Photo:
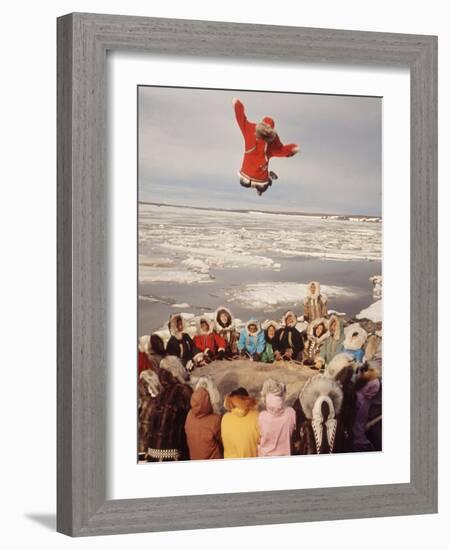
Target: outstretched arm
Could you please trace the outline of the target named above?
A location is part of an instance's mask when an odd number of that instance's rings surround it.
[[[245,131],[246,127],[248,123],[248,120],[246,116],[244,106],[242,102],[239,99],[235,98],[233,100],[234,109],[237,122],[243,134]]]
[[[271,145],[270,150],[270,156],[277,157],[289,157],[293,156],[301,150],[297,144],[289,144],[283,145],[278,136]]]

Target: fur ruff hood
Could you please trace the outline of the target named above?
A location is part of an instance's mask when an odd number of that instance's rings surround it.
[[[336,378],[340,372],[344,369],[348,367],[355,368],[356,361],[354,359],[350,354],[344,352],[336,354],[330,362],[326,370],[326,374],[333,378]]]
[[[216,415],[221,413],[222,405],[221,406],[222,401],[221,396],[216,385],[212,379],[212,378],[206,375],[202,375],[198,380],[195,386],[195,390],[202,388],[208,392],[213,411]]]
[[[313,418],[314,407],[318,399],[325,397],[329,398],[332,403],[335,416],[337,416],[340,412],[343,400],[343,393],[339,384],[329,376],[318,374],[307,381],[302,390],[299,396],[299,399],[306,418],[311,419]]]
[[[308,339],[318,344],[320,344],[329,337],[329,333],[328,322],[325,318],[318,318],[309,324],[307,330],[307,335]],[[315,336],[314,331],[316,327],[321,324],[322,324],[324,328],[323,334],[319,337]]]
[[[235,395],[231,397],[230,395],[226,395],[224,402],[224,406],[227,411],[232,412],[238,416],[245,416],[251,410],[256,409],[257,404],[257,400],[251,396],[239,395]]]
[[[286,320],[288,316],[293,316],[293,322],[288,325],[288,326],[292,327],[296,327],[297,321],[297,317],[293,311],[289,310],[283,315],[282,321],[285,327],[286,326],[287,326]]]
[[[185,332],[185,323],[184,319],[181,314],[175,313],[170,315],[168,325],[169,331],[171,336],[175,336],[174,337],[179,340],[182,339],[182,333]],[[182,326],[181,330],[178,330],[177,325],[179,320],[183,321],[182,322]]]
[[[367,333],[357,322],[345,328],[345,333],[344,348],[348,350],[357,350],[362,348],[366,341],[367,337]]]
[[[261,330],[260,324],[258,320],[254,318],[250,318],[245,325],[245,327],[248,333],[248,335],[250,335],[253,337],[257,337]],[[249,328],[250,325],[254,325],[257,327],[257,331],[254,333],[250,333]]]
[[[158,396],[162,389],[162,387],[158,375],[153,371],[148,369],[141,372],[139,377],[144,383],[147,387],[147,390],[150,396],[154,398]]]
[[[206,336],[212,333],[214,329],[214,322],[205,316],[203,315],[204,316],[200,316],[196,323],[198,336],[199,335],[204,336]],[[201,323],[205,321],[208,325],[208,327],[207,331],[204,331],[201,327]]]
[[[173,355],[169,355],[162,359],[160,364],[160,368],[170,373],[173,377],[175,379],[182,383],[186,383],[190,377],[188,373],[185,369],[183,365],[178,357]]]
[[[330,337],[337,341],[342,337],[343,333],[343,328],[341,319],[336,315],[332,314],[329,319],[328,322],[329,330],[332,323],[335,322],[335,331],[333,335],[330,332]]]
[[[139,351],[148,354],[150,350],[150,335],[144,335],[139,338],[138,343],[138,347]]]
[[[231,312],[227,307],[221,306],[216,311],[214,317],[216,330],[218,331],[225,330],[234,330],[234,320],[233,316]],[[223,325],[220,319],[220,315],[224,312],[229,316],[229,324]]]
[[[320,298],[323,303],[327,302],[327,295],[321,293],[321,287],[319,282],[317,281],[312,281],[308,283],[307,288],[307,295],[305,300],[309,299],[313,299],[316,300],[319,296]],[[316,288],[314,293],[311,292],[311,286],[314,284]]]
[[[279,325],[276,321],[272,320],[266,320],[262,325],[262,330],[267,331],[270,326],[273,326],[276,332],[277,329],[278,331]]]

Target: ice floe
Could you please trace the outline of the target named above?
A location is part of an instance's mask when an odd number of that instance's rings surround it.
[[[197,210],[186,207],[162,207],[146,204],[139,204],[139,276],[141,282],[176,282],[183,283],[206,282],[214,278],[214,270],[228,268],[282,270],[282,257],[289,258],[297,256],[344,261],[359,260],[380,261],[382,246],[382,223],[367,223],[355,218],[351,220],[270,213]]]
[[[226,295],[229,302],[238,302],[239,304],[252,309],[263,309],[267,311],[273,311],[283,306],[293,306],[301,304],[307,294],[307,284],[290,282],[262,282],[258,283],[253,283],[231,288],[226,291]],[[321,285],[322,292],[331,297],[340,296],[351,297],[355,296],[354,292],[347,288],[339,286],[331,286]]]

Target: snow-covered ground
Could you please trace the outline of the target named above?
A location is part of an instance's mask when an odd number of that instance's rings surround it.
[[[250,212],[246,213],[199,210],[186,207],[170,207],[139,204],[139,281],[144,282],[156,282],[203,283],[214,280],[214,271],[224,268],[273,270],[282,271],[282,259],[299,256],[331,260],[347,261],[356,260],[381,261],[381,223],[367,223],[358,219],[344,220],[308,216]]]

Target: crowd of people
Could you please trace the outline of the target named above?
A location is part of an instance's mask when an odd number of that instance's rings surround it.
[[[166,344],[158,334],[141,337],[139,341],[139,412],[139,461],[196,460],[368,451],[381,450],[381,385],[379,336],[367,333],[357,322],[343,327],[342,319],[336,315],[328,316],[327,297],[321,293],[319,282],[310,282],[304,304],[305,330],[297,330],[297,318],[293,311],[287,311],[279,325],[276,321],[266,321],[262,327],[256,319],[250,319],[239,332],[235,326],[232,314],[227,307],[218,307],[213,320],[205,316],[199,317],[196,334],[192,338],[186,331],[182,314],[171,315],[168,324],[170,336]],[[214,360],[233,360],[237,358],[269,363],[289,362],[305,365],[317,371],[305,384],[290,406],[286,403],[286,385],[273,378],[266,379],[257,395],[250,395],[246,388],[238,387],[222,398],[211,376],[201,375],[201,367]],[[200,376],[192,385],[191,374],[194,369]]]

